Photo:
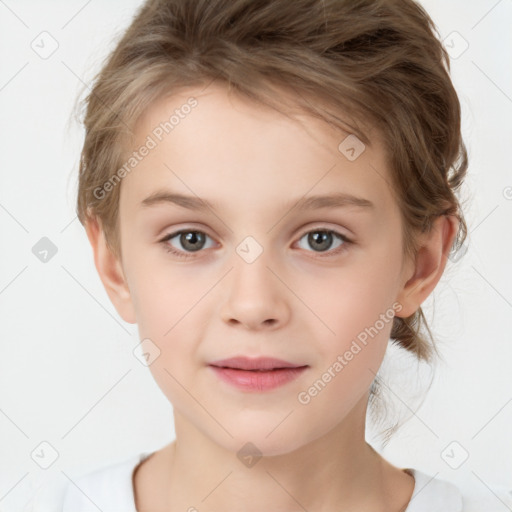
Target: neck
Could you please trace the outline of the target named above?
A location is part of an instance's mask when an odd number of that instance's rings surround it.
[[[327,433],[296,449],[283,454],[267,456],[263,453],[259,460],[246,458],[247,464],[242,462],[235,451],[228,449],[213,441],[175,412],[176,441],[169,445],[167,475],[166,510],[192,510],[206,507],[212,510],[259,512],[263,510],[295,511],[300,509],[320,511],[345,510],[371,511],[383,510],[382,504],[387,498],[383,460],[365,440],[364,417],[367,402],[363,399],[346,420]],[[246,444],[240,441],[240,448]]]

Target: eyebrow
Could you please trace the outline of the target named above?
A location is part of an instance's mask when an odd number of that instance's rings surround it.
[[[325,208],[335,208],[353,206],[369,210],[374,209],[376,205],[367,199],[341,192],[327,195],[316,195],[292,201],[284,206],[288,209],[296,208],[300,211],[311,210]],[[174,204],[193,211],[199,211],[214,210],[218,208],[217,205],[199,197],[180,194],[164,190],[159,190],[144,199],[141,203],[141,207],[144,208],[162,204]]]

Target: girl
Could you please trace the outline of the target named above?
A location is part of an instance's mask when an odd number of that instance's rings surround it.
[[[154,452],[138,454],[122,463],[98,470],[70,483],[62,502],[63,511],[255,511],[472,512],[477,503],[451,484],[411,468],[396,468],[365,441],[366,410],[376,407],[379,389],[377,376],[390,340],[422,361],[431,361],[435,351],[421,307],[443,274],[449,254],[462,246],[467,229],[456,193],[469,166],[460,131],[460,104],[450,79],[448,57],[425,10],[412,0],[147,0],[102,69],[86,101],[85,140],[81,158],[77,211],[93,248],[95,264],[109,297],[124,320],[139,326],[142,359],[173,406],[176,440]],[[487,511],[501,504],[489,493]]]

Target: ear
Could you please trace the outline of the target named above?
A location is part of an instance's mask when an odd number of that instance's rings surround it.
[[[95,265],[101,280],[111,301],[119,314],[125,321],[132,324],[136,323],[136,318],[131,296],[120,261],[112,252],[108,246],[105,239],[104,232],[95,216],[91,216],[85,223],[85,227],[87,235],[93,249]]]
[[[415,313],[433,290],[443,274],[452,245],[457,232],[459,221],[455,216],[441,215],[435,221],[429,233],[420,235],[420,243],[415,262],[407,267],[407,271],[410,275],[412,266],[412,274],[401,288],[397,300],[402,305],[402,309],[395,315],[404,318]]]

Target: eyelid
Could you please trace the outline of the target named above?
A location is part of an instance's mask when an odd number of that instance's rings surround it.
[[[183,228],[176,228],[165,233],[159,237],[159,240],[165,239],[169,239],[174,237],[181,233],[196,232],[202,233],[213,239],[215,238],[206,230],[202,228],[198,228],[191,226],[187,226]]]
[[[301,230],[300,235],[296,235],[294,245],[299,242],[306,235],[312,232],[324,232],[333,233],[334,237],[341,239],[342,244],[336,248],[325,251],[312,251],[301,249],[303,252],[314,254],[314,258],[322,258],[335,257],[348,250],[355,242],[351,236],[348,236],[337,227],[331,227],[324,223],[319,222],[318,224],[310,226]],[[177,249],[167,242],[183,233],[192,232],[198,232],[205,235],[216,243],[215,237],[211,236],[206,229],[197,228],[190,225],[180,228],[178,228],[166,234],[159,240],[159,244],[163,245],[166,251],[180,258],[187,259],[194,259],[196,253],[210,253],[204,249],[190,252]]]
[[[352,243],[356,242],[351,235],[344,233],[337,225],[336,227],[328,226],[329,223],[319,221],[318,223],[314,223],[306,228],[302,228],[298,233],[294,235],[294,238],[298,237],[298,239],[302,238],[304,235],[316,230],[319,231],[325,231],[337,233],[345,238]],[[215,241],[215,237],[209,233],[209,230],[202,227],[197,227],[192,224],[177,228],[164,234],[159,237],[159,241],[167,240],[183,232],[199,232],[205,234]],[[347,232],[349,230],[343,227]]]
[[[182,231],[195,231],[202,232],[211,236],[210,229],[201,223],[187,222],[179,223],[178,221],[175,225],[166,227],[160,231],[161,235],[159,237],[167,236],[171,234],[175,234]]]
[[[338,233],[339,235],[344,237],[351,242],[354,243],[354,240],[352,236],[344,232],[345,231],[352,233],[348,229],[337,226],[330,226],[328,222],[319,222],[313,224],[302,230],[298,232],[301,233],[299,238],[301,238],[305,235],[313,231],[324,231]]]
[[[166,234],[161,238],[158,239],[159,243],[167,242],[183,233],[195,232],[204,234],[207,237],[212,240],[216,243],[215,237],[211,236],[206,230],[195,228],[186,227],[184,228],[180,228],[170,232]],[[205,250],[201,249],[201,250],[196,252],[202,252]],[[191,252],[187,254],[194,254]],[[185,250],[180,252],[186,252]]]
[[[336,228],[333,228],[322,225],[323,226],[311,227],[305,230],[298,238],[294,245],[300,242],[302,238],[312,232],[323,232],[332,233],[334,237],[340,239],[342,243],[337,247],[324,251],[317,251],[302,249],[301,250],[313,256],[307,256],[315,259],[322,258],[326,259],[340,257],[356,243],[349,237]]]
[[[215,242],[214,238],[204,231],[199,229],[181,228],[177,230],[167,234],[162,238],[159,239],[158,244],[163,246],[166,252],[172,254],[176,257],[183,260],[189,260],[195,258],[195,251],[190,252],[178,249],[177,249],[168,242],[172,239],[179,236],[183,233],[192,232],[199,232],[205,235],[209,238]],[[203,249],[200,249],[196,253],[207,252]]]

